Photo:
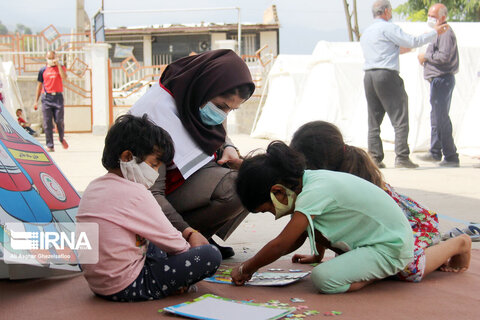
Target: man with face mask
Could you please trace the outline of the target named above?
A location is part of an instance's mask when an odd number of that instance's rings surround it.
[[[47,52],[46,59],[47,65],[40,69],[37,80],[38,80],[34,105],[34,110],[38,110],[37,102],[41,94],[43,121],[43,125],[45,133],[47,151],[54,152],[53,129],[53,121],[55,122],[59,136],[59,140],[65,150],[68,148],[68,144],[64,138],[64,109],[63,86],[63,80],[67,79],[66,68],[60,62],[57,57],[55,51],[52,50]]]
[[[415,168],[419,166],[412,162],[409,157],[410,152],[407,141],[409,128],[408,115],[408,97],[405,91],[403,81],[399,74],[399,54],[409,52],[411,48],[419,47],[434,40],[438,34],[443,34],[449,26],[435,26],[431,32],[415,37],[403,32],[401,28],[391,22],[392,14],[392,8],[389,0],[376,0],[371,8],[375,22],[365,30],[361,38],[361,44],[365,60],[364,68],[365,72],[364,81],[365,92],[368,106],[368,151],[381,169],[386,166],[382,161],[384,157],[382,142],[380,136],[380,126],[387,112],[395,131],[395,151],[396,155],[395,168]]]
[[[455,32],[450,28],[443,34],[438,36],[434,41],[430,43],[425,53],[419,53],[418,58],[421,65],[424,66],[424,78],[430,82],[430,87],[431,91],[430,102],[432,107],[431,112],[431,145],[429,153],[419,156],[419,158],[425,161],[438,162],[440,166],[447,167],[459,167],[459,159],[452,133],[452,125],[449,116],[449,112],[452,95],[455,84],[455,79],[454,74],[458,72],[459,66],[459,58]],[[428,25],[433,28],[446,25],[447,9],[445,5],[439,3],[431,6],[428,12]],[[443,153],[443,161],[439,162],[442,158]]]

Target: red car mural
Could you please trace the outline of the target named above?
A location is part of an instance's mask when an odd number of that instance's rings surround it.
[[[17,123],[0,103],[0,257],[3,250],[14,252],[10,244],[9,232],[3,228],[4,223],[23,222],[25,231],[33,232],[42,231],[46,232],[59,231],[65,227],[60,223],[74,223],[80,199],[79,195],[54,163],[48,154],[37,141],[30,137]],[[57,254],[68,253],[74,258],[66,263],[76,264],[75,254],[68,249],[59,251],[52,248],[48,250],[30,250],[29,253],[48,253]],[[59,263],[59,261],[50,261],[42,259],[36,259],[40,263],[52,267],[51,263]]]

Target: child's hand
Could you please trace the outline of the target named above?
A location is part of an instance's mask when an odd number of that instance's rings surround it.
[[[295,263],[307,264],[312,263],[320,263],[321,261],[321,256],[311,255],[295,254],[292,258],[292,262]]]
[[[230,169],[239,170],[240,167],[243,162],[243,160],[241,159],[234,159],[226,162],[223,164],[227,163],[226,164]]]
[[[209,244],[208,240],[199,232],[191,227],[187,227],[182,233],[182,235],[192,248],[200,246]]]
[[[244,160],[240,159],[239,155],[236,150],[232,147],[228,147],[223,150],[222,158],[217,161],[218,165],[222,165],[227,164],[230,168],[238,170],[243,161]]]
[[[239,286],[244,285],[244,283],[251,279],[253,273],[249,273],[244,271],[243,268],[243,264],[238,267],[235,267],[232,271],[231,273],[232,281],[235,285]]]
[[[194,232],[190,237],[188,242],[192,248],[195,247],[196,247],[209,244],[208,240],[199,232]]]

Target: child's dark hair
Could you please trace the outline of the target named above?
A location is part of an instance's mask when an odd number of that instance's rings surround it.
[[[23,110],[20,108],[16,110],[16,115],[18,112],[22,112],[23,114]]]
[[[307,169],[324,169],[349,173],[360,177],[375,184],[380,187],[384,186],[383,177],[379,169],[368,154],[363,150],[357,147],[351,146],[345,144],[340,130],[334,125],[328,122],[322,121],[314,121],[305,124],[298,129],[294,134],[289,147],[301,153],[305,156]]]
[[[147,114],[139,117],[128,114],[119,117],[109,130],[105,139],[105,146],[103,151],[102,164],[107,170],[119,168],[119,158],[123,151],[130,150],[134,156],[143,161],[147,155],[159,151],[161,155],[159,160],[168,165],[172,160],[174,155],[174,145],[170,135],[166,131],[149,120]]]
[[[228,90],[220,94],[219,96],[225,97],[229,97],[233,95],[238,95],[241,99],[246,100],[248,100],[254,92],[255,88],[252,84],[243,84]]]
[[[290,189],[295,189],[303,175],[305,167],[305,163],[303,155],[293,150],[284,143],[280,141],[272,141],[267,148],[266,153],[254,155],[247,155],[238,172],[238,176],[236,182],[236,190],[242,203],[246,209],[252,212],[261,205],[266,202],[271,201],[270,194],[271,187],[276,184],[281,184]]]

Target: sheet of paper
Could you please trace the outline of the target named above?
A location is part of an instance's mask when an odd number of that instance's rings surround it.
[[[296,273],[276,273],[267,272],[263,273],[255,273],[251,280],[247,282],[247,285],[256,286],[282,286],[290,284],[295,282],[307,276],[310,272]]]
[[[164,311],[195,319],[199,319],[234,320],[243,320],[247,319],[252,320],[269,320],[278,319],[294,311],[296,308],[284,308],[268,306],[263,306],[252,303],[244,303],[219,297],[212,295],[205,295],[190,303],[186,303],[165,308]]]
[[[253,286],[284,286],[295,282],[307,276],[310,272],[281,273],[266,272],[262,272],[258,273],[255,273],[250,281],[244,284],[246,285]],[[224,275],[215,275],[211,277],[204,279],[205,281],[218,283],[231,284],[231,277]]]

